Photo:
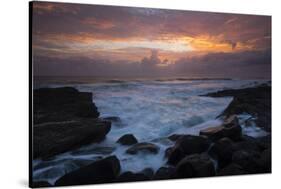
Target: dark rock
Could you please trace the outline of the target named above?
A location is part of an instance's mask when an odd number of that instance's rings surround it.
[[[130,134],[126,134],[124,135],[116,141],[118,142],[116,143],[119,143],[123,145],[130,145],[138,143],[138,142],[134,135]]]
[[[260,158],[257,161],[259,166],[260,166],[262,174],[263,173],[271,173],[272,167],[271,151],[271,149],[267,149],[265,150],[261,153],[261,154]]]
[[[145,152],[150,153],[157,154],[159,150],[159,147],[154,144],[145,142],[141,142],[143,143],[138,143],[134,145],[128,149],[127,148],[126,153],[131,154],[137,154],[139,152]]]
[[[238,120],[236,116],[230,116],[228,119],[227,118],[223,124],[223,125],[215,127],[208,128],[200,131],[200,135],[209,137],[212,140],[217,140],[222,138],[225,137],[229,138],[233,140],[240,140],[242,135],[242,129],[238,122]]]
[[[213,163],[209,157],[205,154],[195,154],[187,156],[178,163],[176,167],[176,173],[177,177],[182,178],[197,177],[201,177],[214,176],[215,174],[215,168]]]
[[[125,172],[120,175],[116,180],[118,182],[125,182],[140,181],[150,180],[150,178],[144,174],[142,173],[135,173],[128,171],[129,172]]]
[[[155,180],[170,179],[175,178],[175,171],[176,169],[172,167],[162,167],[158,169],[155,174],[153,178]]]
[[[226,138],[222,138],[213,144],[209,151],[209,153],[212,157],[218,161],[218,167],[221,168],[222,168],[228,164],[231,163],[232,159],[233,149],[233,143],[230,139]]]
[[[249,88],[240,89],[228,90],[219,91],[214,93],[210,93],[203,96],[217,97],[221,97],[232,96],[233,98],[232,102],[229,105],[224,111],[221,115],[228,117],[234,114],[238,114],[247,113],[257,117],[256,124],[260,127],[266,129],[267,131],[271,131],[271,86],[264,85],[260,85],[260,86]]]
[[[121,122],[121,119],[119,117],[115,116],[110,116],[108,117],[104,117],[103,119],[108,121],[115,122]]]
[[[33,128],[33,158],[46,158],[71,150],[75,149],[83,145],[88,144],[94,142],[98,142],[104,139],[106,135],[110,130],[111,126],[110,122],[103,121],[98,119],[85,119],[83,120],[78,120],[66,122],[54,122],[56,123],[51,122],[38,125]]]
[[[246,174],[246,173],[242,168],[242,167],[236,164],[232,163],[222,169],[216,174],[219,176],[224,176],[235,175],[239,175]]]
[[[181,137],[185,135],[178,134],[174,134],[168,137],[171,141],[175,141],[179,139]]]
[[[33,118],[33,159],[40,158],[47,159],[58,154],[78,148],[89,143],[102,141],[111,128],[111,123],[98,118],[99,114],[95,105],[92,101],[92,93],[84,92],[79,92],[77,89],[69,87],[65,87],[61,88],[44,88],[33,90],[33,103],[34,107]]]
[[[55,185],[58,186],[75,185],[88,184],[101,183],[112,182],[116,179],[119,174],[120,170],[120,163],[116,156],[111,156],[104,159],[95,162],[87,166],[79,168],[79,169],[69,173],[65,175],[58,180],[56,181]]]
[[[193,154],[195,153],[199,153],[203,152],[207,150],[209,146],[209,142],[207,138],[200,136],[184,135],[178,139],[176,143],[169,153],[168,161],[168,163],[175,165],[176,164],[183,158],[187,155]]]
[[[33,91],[33,113],[34,111],[33,118],[34,124],[46,122],[50,122],[65,121],[72,119],[75,117],[83,117],[98,118],[99,114],[95,105],[92,101],[92,93],[84,92],[80,92],[76,89],[71,87],[64,87],[62,88],[43,88],[37,89]]]
[[[141,173],[150,178],[152,178],[154,174],[154,173],[153,169],[149,168],[147,168],[143,169],[140,173]]]
[[[45,181],[39,181],[37,182],[32,182],[30,187],[32,188],[47,187],[51,187],[53,186],[49,183]]]
[[[232,158],[232,162],[241,166],[246,173],[252,174],[257,173],[261,173],[261,168],[258,161],[260,158],[260,154],[254,151],[248,151],[240,150],[235,152],[234,151]]]

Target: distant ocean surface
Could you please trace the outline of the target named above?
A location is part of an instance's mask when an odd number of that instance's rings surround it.
[[[174,144],[167,137],[173,134],[187,134],[198,135],[200,130],[205,128],[217,126],[221,124],[221,120],[216,118],[228,105],[232,99],[231,97],[214,98],[198,96],[200,95],[225,89],[243,88],[257,85],[268,82],[268,80],[245,80],[217,78],[169,78],[147,79],[115,79],[79,78],[53,78],[41,77],[34,80],[34,88],[49,87],[62,87],[69,86],[77,88],[80,91],[91,92],[93,95],[93,101],[97,106],[102,118],[109,117],[119,117],[120,121],[112,123],[112,127],[105,140],[98,144],[89,145],[75,151],[62,154],[53,159],[48,161],[34,160],[32,165],[34,170],[33,175],[35,181],[46,181],[53,183],[60,177],[66,173],[74,170],[83,165],[89,164],[94,161],[99,157],[105,157],[111,155],[116,155],[120,161],[121,165],[121,172],[130,171],[135,172],[143,170],[145,168],[152,168],[156,170],[165,164],[167,160],[164,157],[165,150]],[[160,152],[155,155],[147,154],[129,155],[124,153],[127,148],[115,142],[122,136],[129,133],[134,135],[140,142],[150,142],[160,146]],[[255,137],[263,136],[267,133],[254,125],[250,127],[243,127],[243,121],[251,116],[246,114],[239,115],[244,134]]]

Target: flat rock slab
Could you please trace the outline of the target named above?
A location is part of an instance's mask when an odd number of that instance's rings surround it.
[[[106,135],[110,130],[112,124],[109,122],[97,119],[85,119],[83,120],[76,120],[69,122],[55,122],[40,124],[33,127],[33,159],[40,158],[48,158],[61,153],[81,147],[83,145],[88,144],[94,142],[98,142],[104,139]]]

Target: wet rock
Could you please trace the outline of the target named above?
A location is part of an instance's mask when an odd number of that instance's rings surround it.
[[[52,122],[39,125],[33,128],[33,158],[42,158],[44,159],[68,151],[73,150],[89,143],[102,141],[110,130],[111,126],[110,122],[106,122],[98,119],[86,119],[84,120],[80,120],[68,122],[58,122],[54,123]]]
[[[218,166],[219,168],[223,168],[224,167],[230,163],[231,163],[232,159],[233,149],[233,142],[228,138],[222,138],[213,144],[208,153],[215,159],[218,161]]]
[[[201,177],[214,176],[215,174],[215,168],[213,163],[209,157],[205,154],[195,154],[187,156],[178,163],[176,167],[176,173],[177,177],[182,178],[197,177]]]
[[[241,166],[233,163],[230,164],[222,169],[216,174],[219,176],[224,176],[235,175],[239,175],[246,174],[246,173],[242,168]]]
[[[124,135],[117,140],[117,143],[119,143],[123,145],[130,145],[138,143],[138,142],[134,135],[132,134],[126,134]]]
[[[224,137],[231,138],[229,139],[236,140],[240,140],[242,135],[242,129],[238,122],[238,120],[236,116],[230,116],[228,119],[227,118],[223,124],[223,125],[215,127],[207,128],[200,131],[200,135],[209,137],[212,140],[218,140]]]
[[[173,148],[170,151],[168,155],[168,163],[175,165],[183,158],[187,155],[193,154],[195,153],[199,153],[203,152],[207,150],[209,146],[209,142],[207,138],[205,137],[199,136],[185,135],[181,137],[177,140],[177,141]]]
[[[104,117],[103,119],[108,121],[115,122],[121,122],[121,119],[119,117],[115,116],[110,116],[108,117]]]
[[[69,173],[65,175],[56,181],[55,185],[58,186],[75,185],[88,184],[101,183],[112,182],[116,179],[119,174],[120,170],[120,163],[116,156],[111,156],[104,159],[95,162],[91,164]]]
[[[162,167],[158,169],[155,174],[153,178],[155,180],[170,179],[175,178],[175,171],[176,169],[172,167]]]
[[[33,120],[33,159],[39,158],[46,159],[50,158],[58,154],[77,149],[82,146],[94,142],[99,142],[103,140],[111,128],[111,123],[107,121],[98,118],[99,114],[95,105],[92,101],[92,93],[84,92],[80,92],[76,89],[71,87],[65,87],[61,88],[44,88],[33,90],[33,101],[34,105]]]
[[[139,173],[143,174],[148,177],[151,178],[153,177],[154,173],[153,169],[149,168],[146,168],[144,169]]]
[[[185,135],[178,134],[174,134],[168,137],[171,141],[175,141],[179,139],[181,137]]]
[[[134,145],[128,149],[127,148],[126,153],[131,154],[137,154],[139,152],[144,152],[148,153],[157,154],[159,150],[159,147],[156,145],[151,143],[143,142],[142,143],[138,143]]]
[[[234,97],[232,101],[229,105],[224,111],[221,115],[228,117],[232,115],[237,114],[247,113],[257,117],[256,123],[259,127],[263,128],[267,131],[271,131],[271,86],[265,85],[262,85],[250,88],[236,89],[219,91],[214,93],[210,93],[203,96],[218,97],[224,97],[229,96]]]

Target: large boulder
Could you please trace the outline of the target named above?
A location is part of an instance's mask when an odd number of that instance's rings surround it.
[[[232,162],[242,167],[245,172],[249,174],[260,173],[262,172],[262,169],[258,161],[260,158],[260,153],[259,153],[255,151],[250,151],[241,150],[234,152],[232,158]]]
[[[65,87],[61,88],[44,88],[33,90],[33,159],[40,158],[49,158],[55,155],[72,150],[93,142],[99,142],[104,139],[106,135],[111,129],[111,123],[107,121],[98,118],[99,114],[95,105],[92,101],[92,93],[84,92],[80,92],[76,89],[71,87]]]
[[[130,145],[138,143],[138,142],[134,135],[132,134],[126,134],[124,135],[117,140],[117,143],[119,143],[123,145]]]
[[[230,117],[226,119],[224,123],[220,126],[208,128],[201,130],[200,133],[201,136],[206,136],[210,138],[212,140],[218,140],[224,137],[231,138],[229,139],[236,140],[240,140],[242,135],[242,129],[240,125],[239,126],[238,118],[235,116],[230,116]]]
[[[111,156],[104,159],[95,162],[91,164],[84,167],[82,167],[76,170],[65,175],[58,180],[56,181],[55,185],[58,186],[74,185],[89,184],[101,183],[114,182],[118,175],[119,175],[120,169],[120,163],[116,156]]]
[[[143,152],[148,153],[157,154],[159,150],[159,147],[156,145],[151,143],[143,142],[142,143],[138,143],[134,145],[128,149],[127,148],[126,153],[131,154],[137,154],[139,152]]]
[[[238,89],[224,90],[213,93],[209,93],[202,96],[219,97],[233,97],[232,101],[224,111],[221,115],[228,117],[232,115],[237,114],[247,113],[256,116],[257,118],[256,122],[257,126],[261,127],[267,130],[267,131],[271,131],[271,86],[265,84],[254,87]]]
[[[177,170],[173,167],[160,167],[156,172],[153,177],[154,181],[155,180],[170,179],[175,178],[175,170]]]
[[[241,166],[237,164],[232,163],[222,169],[216,174],[219,176],[224,176],[235,175],[239,175],[246,174],[246,173]]]
[[[198,153],[201,153],[207,150],[210,144],[208,139],[205,137],[200,136],[184,135],[178,139],[175,145],[166,153],[168,157],[168,163],[175,165],[183,158],[187,155]]]
[[[97,119],[86,119],[82,120],[76,120],[65,122],[53,122],[43,123],[34,127],[33,130],[33,159],[40,158],[48,158],[61,153],[68,151],[73,150],[87,144],[94,142],[99,142],[104,139],[106,135],[110,130],[111,126],[110,122],[105,121]]]
[[[227,165],[232,162],[233,146],[233,142],[228,138],[223,138],[219,140],[212,145],[208,153],[215,159],[218,161],[218,167],[221,168]]]
[[[80,92],[76,89],[71,87],[63,87],[61,88],[43,88],[37,89],[33,91],[33,113],[34,111],[33,118],[34,124],[46,122],[66,121],[75,117],[87,117],[96,118],[100,115],[95,105],[92,101],[92,93],[84,92]]]
[[[187,156],[178,163],[176,167],[176,176],[180,178],[199,177],[215,176],[215,168],[213,163],[209,157],[205,154],[195,154]]]

